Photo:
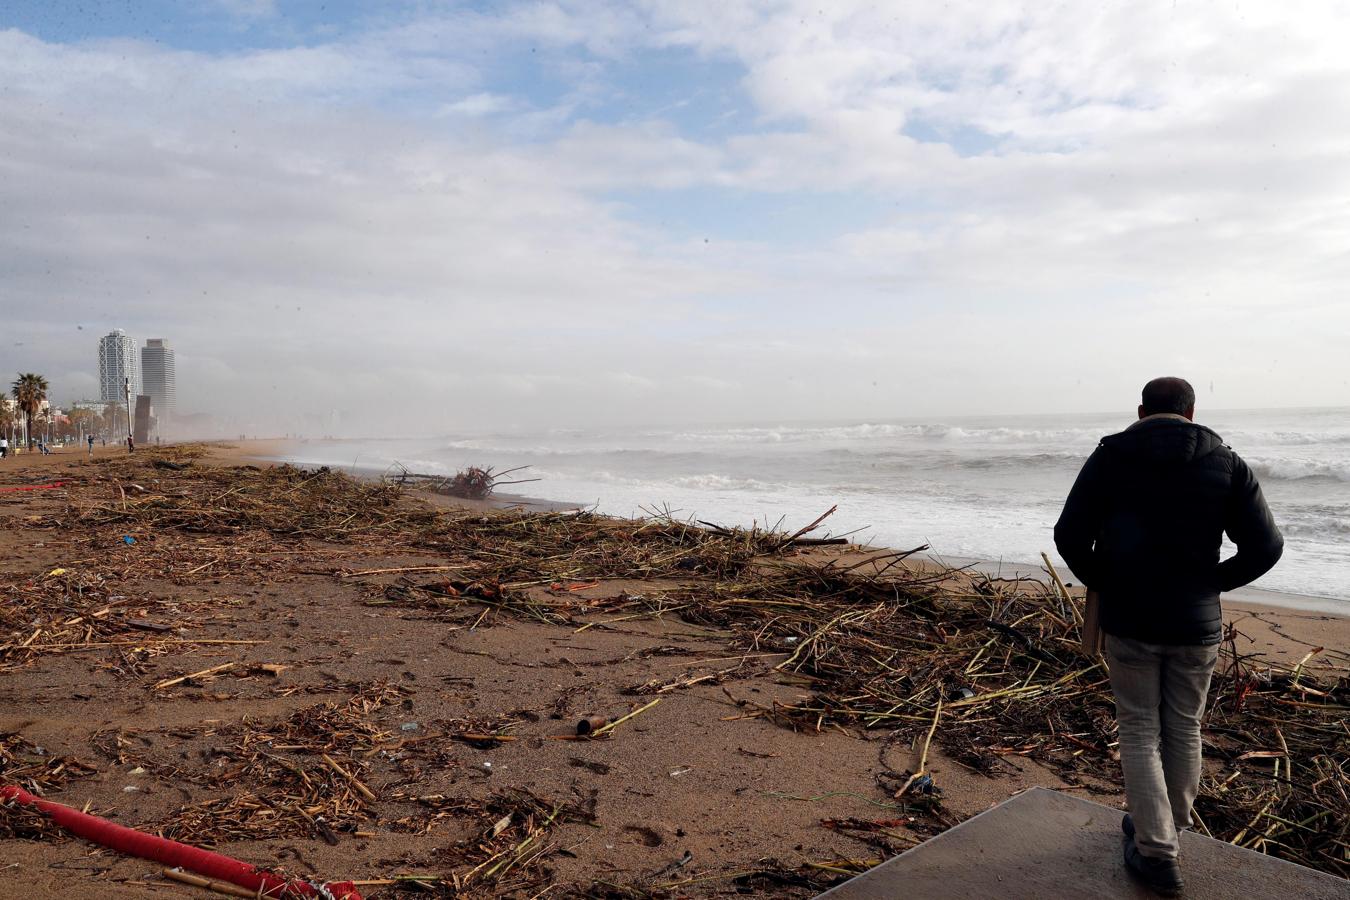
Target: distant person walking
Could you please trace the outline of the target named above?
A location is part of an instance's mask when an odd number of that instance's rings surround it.
[[[1242,587],[1271,569],[1281,556],[1284,543],[1252,470],[1213,430],[1194,423],[1195,394],[1190,384],[1179,378],[1156,378],[1144,387],[1137,421],[1123,432],[1105,437],[1084,465],[1068,497],[1054,533],[1057,549],[1079,579],[1100,596],[1106,658],[1117,711],[1119,748],[1129,812],[1122,821],[1124,859],[1129,869],[1157,892],[1173,897],[1182,891],[1178,832],[1189,828],[1201,770],[1201,720],[1222,634],[1220,593]],[[1236,555],[1219,562],[1223,532],[1237,545]]]
[[[95,438],[92,434],[87,437],[88,451],[89,457],[92,458],[94,446]]]
[[[6,458],[8,456],[9,446],[8,439],[0,436],[0,459]]]

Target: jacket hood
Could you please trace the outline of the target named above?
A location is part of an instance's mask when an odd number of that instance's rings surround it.
[[[1154,415],[1137,421],[1124,431],[1102,438],[1101,445],[1132,456],[1148,459],[1159,464],[1186,464],[1209,455],[1225,445],[1222,438],[1210,429],[1179,416],[1167,415]]]

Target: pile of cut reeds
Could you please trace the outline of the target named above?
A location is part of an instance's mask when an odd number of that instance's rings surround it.
[[[746,659],[770,657],[781,679],[809,692],[800,702],[763,704],[731,694],[740,711],[726,718],[761,718],[801,732],[850,727],[886,731],[888,742],[925,751],[898,761],[878,779],[895,799],[931,803],[940,789],[923,766],[930,743],[973,771],[993,776],[1017,770],[1020,756],[1054,768],[1068,782],[1113,794],[1120,780],[1113,705],[1104,661],[1084,656],[1079,641],[1080,602],[1039,581],[993,579],[975,573],[901,568],[890,564],[899,554],[882,554],[865,563],[790,561],[737,567],[731,577],[645,595],[582,599],[566,591],[506,591],[487,596],[435,579],[405,579],[383,589],[383,600],[508,613],[574,627],[592,627],[599,612],[610,622],[668,615],[731,632],[734,649]],[[1314,670],[1307,659],[1294,669],[1238,653],[1235,633],[1229,633],[1214,680],[1204,740],[1217,769],[1206,777],[1197,809],[1200,830],[1212,836],[1342,876],[1350,875],[1350,734],[1345,727],[1350,701],[1350,669],[1325,660]],[[739,665],[720,673],[688,673],[633,688],[635,693],[659,693],[750,674],[755,669]]]

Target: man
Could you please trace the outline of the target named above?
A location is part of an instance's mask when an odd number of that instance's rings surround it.
[[[1189,827],[1201,770],[1201,720],[1222,634],[1220,593],[1245,585],[1271,569],[1282,553],[1283,542],[1252,470],[1214,431],[1193,422],[1195,394],[1189,382],[1171,377],[1151,380],[1143,389],[1138,421],[1123,432],[1105,437],[1084,465],[1068,497],[1054,533],[1057,550],[1080,580],[1099,593],[1107,663],[1117,709],[1119,748],[1129,812],[1123,819],[1125,861],[1130,870],[1161,894],[1176,897],[1183,883],[1178,861],[1178,832]],[[1224,531],[1237,546],[1236,554],[1220,563],[1219,554]]]
[[[9,447],[7,438],[0,436],[0,460],[8,456],[8,448]]]

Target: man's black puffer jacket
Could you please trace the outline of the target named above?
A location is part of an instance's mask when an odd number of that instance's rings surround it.
[[[1219,594],[1249,583],[1272,568],[1282,553],[1283,541],[1252,470],[1215,432],[1179,416],[1159,415],[1142,419],[1123,432],[1105,437],[1087,461],[1069,495],[1054,533],[1057,549],[1080,581],[1101,594],[1103,630],[1110,634],[1156,644],[1211,644],[1220,642],[1222,627]],[[1218,559],[1224,531],[1237,546],[1237,554],[1221,563]]]

